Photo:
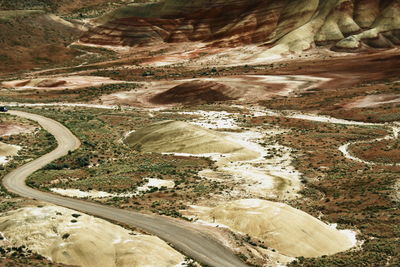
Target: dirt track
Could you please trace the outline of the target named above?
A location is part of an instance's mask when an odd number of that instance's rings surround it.
[[[58,147],[51,152],[12,171],[4,177],[3,183],[7,190],[24,197],[31,198],[70,208],[129,225],[141,228],[157,236],[173,245],[173,247],[185,254],[202,263],[212,266],[246,266],[229,249],[225,247],[212,237],[202,232],[193,230],[185,226],[186,223],[171,219],[166,217],[153,215],[147,215],[105,206],[98,204],[64,197],[49,193],[42,192],[31,188],[25,184],[25,180],[29,175],[43,167],[54,160],[66,155],[70,151],[77,149],[80,145],[80,141],[63,125],[53,120],[39,115],[17,111],[10,111],[10,114],[32,120],[38,122],[45,130],[54,135],[58,143]]]

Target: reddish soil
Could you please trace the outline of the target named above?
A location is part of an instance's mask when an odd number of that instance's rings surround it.
[[[277,81],[264,76],[250,76],[244,75],[228,77],[220,77],[216,77],[199,80],[188,79],[182,80],[170,80],[156,81],[144,83],[142,87],[135,90],[124,92],[119,92],[107,95],[103,95],[100,99],[99,103],[116,105],[124,105],[144,107],[156,107],[181,104],[189,105],[193,105],[211,103],[221,101],[237,101],[234,103],[256,103],[262,100],[270,99],[277,95],[281,95],[288,94],[288,90],[284,84],[284,78]]]
[[[228,95],[231,92],[235,90],[235,89],[220,83],[209,81],[203,81],[198,80],[194,81],[183,83],[157,95],[150,99],[150,102],[157,104],[168,104],[179,103],[189,105],[201,104],[232,100],[235,99]]]
[[[13,135],[21,134],[22,133],[28,133],[33,131],[36,127],[32,126],[33,125],[28,125],[13,121],[2,121],[2,119],[0,119],[0,136]]]
[[[66,23],[55,20],[55,18],[44,12],[38,11],[8,11],[10,17],[6,17],[0,25],[0,41],[1,45],[0,54],[0,73],[4,72],[8,73],[40,66],[45,66],[54,63],[63,63],[74,58],[78,54],[67,48],[67,45],[80,36],[80,31]]]
[[[367,161],[385,163],[389,164],[396,163],[400,163],[400,140],[385,140],[381,141],[372,143],[368,143],[350,147],[351,152],[356,155],[360,158]]]
[[[392,50],[381,51],[371,50],[367,53],[357,54],[350,54],[346,56],[342,56],[333,58],[316,58],[303,60],[287,61],[279,64],[285,66],[272,73],[278,75],[306,75],[330,78],[333,80],[325,83],[321,89],[330,90],[345,88],[369,81],[370,82],[397,77],[400,72],[400,49],[390,49]]]
[[[400,115],[399,108],[398,104],[385,104],[387,105],[378,106],[367,108],[342,109],[321,112],[324,114],[332,116],[339,118],[352,120],[378,123],[387,122],[400,121]]]
[[[42,81],[37,84],[38,87],[57,87],[63,85],[64,85],[68,82],[64,80],[57,80],[47,79]]]
[[[400,58],[397,48],[386,52],[367,54],[356,54],[345,57],[322,59],[314,59],[297,61],[282,63],[282,67],[276,70],[266,71],[268,73],[289,75],[287,74],[307,75],[330,78],[331,80],[321,85],[295,97],[283,97],[265,101],[264,105],[270,108],[277,109],[312,110],[319,110],[328,115],[349,119],[375,121],[391,121],[400,119],[399,116],[395,116],[398,103],[381,103],[363,109],[351,110],[344,110],[356,100],[371,94],[377,94],[398,95],[400,86],[398,86],[398,75],[400,72]]]
[[[45,90],[47,93],[47,90],[73,90],[91,87],[101,86],[111,84],[119,84],[126,83],[123,81],[118,81],[103,77],[89,76],[77,76],[76,75],[63,77],[53,78],[33,80],[14,80],[0,83],[0,85],[4,87],[13,89],[17,91],[32,90]]]

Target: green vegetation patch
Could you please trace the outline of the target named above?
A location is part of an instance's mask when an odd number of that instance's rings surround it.
[[[123,111],[111,110],[64,108],[45,108],[41,109],[25,109],[33,112],[52,118],[62,123],[74,132],[82,142],[81,148],[46,166],[41,170],[33,174],[28,180],[29,185],[44,190],[52,188],[79,189],[84,191],[95,190],[113,193],[134,193],[138,187],[143,185],[151,178],[174,181],[175,188],[150,188],[147,192],[131,197],[119,197],[98,200],[105,204],[131,209],[150,211],[171,216],[180,217],[179,209],[184,208],[190,203],[194,203],[215,193],[229,191],[228,187],[221,183],[212,181],[199,177],[198,172],[207,168],[213,168],[213,162],[206,158],[186,157],[153,153],[144,153],[136,151],[122,142],[122,138],[129,131],[141,128],[145,125],[169,118],[166,114],[161,113],[151,118],[146,111],[127,110]],[[174,119],[179,119],[178,114]]]
[[[399,166],[368,165],[345,158],[338,149],[341,145],[351,141],[369,140],[385,136],[390,132],[390,128],[336,125],[293,119],[266,117],[263,123],[272,123],[291,130],[279,137],[279,143],[294,148],[295,156],[294,165],[302,174],[303,188],[300,192],[304,197],[290,201],[291,205],[315,216],[322,213],[325,221],[338,224],[338,229],[351,229],[359,231],[356,239],[365,241],[360,250],[351,250],[333,255],[314,259],[300,257],[288,266],[396,266],[400,255],[398,238],[400,234],[399,227],[400,223],[399,202],[392,198],[394,184],[398,181]]]

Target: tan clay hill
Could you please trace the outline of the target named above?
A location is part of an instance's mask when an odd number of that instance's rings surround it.
[[[319,257],[325,255],[329,255],[344,251],[354,246],[354,239],[351,234],[345,231],[340,231],[328,225],[306,213],[282,203],[278,203],[259,199],[244,199],[235,201],[222,203],[213,208],[193,206],[192,209],[186,212],[190,215],[194,215],[201,220],[224,225],[235,231],[240,232],[264,241],[266,246],[278,250],[278,252],[284,255],[294,257]]]
[[[112,12],[96,20],[97,26],[83,36],[80,41],[96,44],[133,46],[194,41],[206,42],[213,46],[239,46],[245,44],[259,44],[265,46],[268,54],[306,50],[318,44],[324,44],[328,42],[336,45],[336,49],[353,49],[370,47],[387,48],[400,44],[400,0],[292,0],[288,1],[276,0],[218,0],[214,1],[196,0],[165,0],[129,5]]]
[[[134,234],[124,228],[95,217],[79,213],[69,209],[55,206],[46,206],[42,207],[27,207],[5,213],[0,216],[0,231],[7,240],[0,241],[1,247],[12,246],[20,246],[24,245],[31,250],[49,259],[54,262],[86,267],[128,267],[151,266],[158,267],[175,266],[183,262],[184,256],[176,251],[158,237],[140,234]]]
[[[173,153],[203,154],[216,153],[233,155],[232,159],[239,160],[250,159],[258,157],[258,153],[245,148],[240,145],[225,139],[223,134],[184,122],[180,121],[162,121],[148,126],[131,133],[125,140],[126,143],[144,152]]]

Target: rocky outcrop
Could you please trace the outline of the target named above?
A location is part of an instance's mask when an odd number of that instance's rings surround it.
[[[347,35],[358,32],[361,30],[360,26],[353,20],[354,8],[354,2],[347,0],[343,0],[338,3],[327,17],[322,26],[315,37],[315,40],[318,42],[337,41],[343,39]]]
[[[232,47],[248,44],[265,44],[267,48],[278,47],[270,52],[295,52],[311,48],[316,44],[338,43],[337,48],[358,48],[364,45],[375,47],[390,47],[398,43],[398,31],[400,27],[400,4],[398,0],[297,0],[291,1],[269,0],[260,0],[250,1],[238,0],[198,1],[166,0],[148,3],[131,5],[112,12],[96,20],[98,25],[84,35],[81,40],[86,43],[133,46],[150,45],[161,43],[192,42],[198,41],[207,43],[212,46],[225,46]]]
[[[359,22],[363,26],[368,26],[369,28],[358,34],[350,36],[340,41],[335,46],[340,49],[356,49],[360,48],[364,45],[375,48],[390,48],[400,44],[400,1],[396,0],[397,1],[381,1],[386,4],[377,5],[376,1],[368,4],[372,5],[369,10],[365,10],[361,9],[359,12],[366,15],[357,17]],[[377,8],[383,8],[378,14]]]

